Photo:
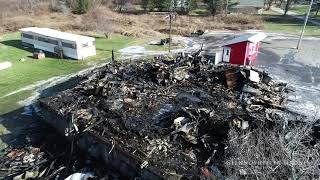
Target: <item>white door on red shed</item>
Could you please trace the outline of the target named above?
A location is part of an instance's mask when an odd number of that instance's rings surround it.
[[[230,60],[231,48],[229,47],[224,47],[223,50],[223,62],[230,62]]]

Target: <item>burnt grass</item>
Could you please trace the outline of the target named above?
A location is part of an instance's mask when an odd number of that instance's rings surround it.
[[[285,110],[282,105],[286,102],[287,85],[272,81],[266,73],[247,67],[225,65],[215,66],[201,62],[198,57],[191,58],[178,58],[174,61],[159,60],[155,62],[140,62],[121,64],[110,64],[93,72],[87,76],[87,80],[83,82],[76,87],[49,98],[41,100],[42,107],[51,111],[70,125],[66,130],[68,136],[78,136],[85,133],[103,139],[105,143],[112,145],[107,159],[103,157],[103,153],[96,153],[98,158],[108,164],[113,165],[112,161],[117,159],[111,152],[115,148],[126,154],[130,154],[136,161],[135,166],[140,167],[131,173],[122,175],[126,178],[140,177],[144,178],[141,169],[147,169],[158,177],[167,178],[177,177],[190,179],[205,177],[221,177],[225,172],[225,150],[227,146],[228,136],[230,128],[240,131],[249,131],[257,127],[261,123],[272,126],[275,122],[266,117],[266,113]],[[249,81],[250,71],[258,72],[261,82]]]

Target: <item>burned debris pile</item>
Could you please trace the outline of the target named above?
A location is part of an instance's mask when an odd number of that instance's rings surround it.
[[[160,59],[154,62],[140,62],[108,65],[95,71],[88,76],[86,80],[74,88],[63,92],[55,96],[41,100],[41,105],[46,111],[44,118],[69,138],[75,140],[77,145],[85,150],[90,154],[121,173],[122,177],[141,177],[145,179],[166,178],[177,178],[222,177],[224,170],[225,150],[227,146],[228,133],[230,128],[235,128],[241,131],[252,129],[258,124],[277,120],[273,118],[274,112],[283,110],[287,92],[286,84],[274,82],[267,74],[259,70],[248,67],[225,65],[215,66],[202,62],[198,56],[191,57],[179,57],[173,61]]]
[[[1,167],[2,171],[8,171],[7,176],[14,176],[18,178],[23,176],[27,178],[32,178],[38,176],[39,176],[39,170],[34,170],[33,166],[34,167],[35,167],[46,162],[47,161],[44,157],[44,152],[40,152],[40,148],[36,148],[31,146],[29,147],[22,148],[16,149],[10,149],[2,159],[1,157]],[[20,173],[16,173],[17,171],[19,172],[20,170]],[[27,173],[22,173],[22,172],[26,172]]]
[[[16,136],[16,138],[12,144],[6,148],[0,151],[1,155],[0,160],[0,175],[1,179],[12,179],[16,180],[33,179],[63,179],[77,175],[89,175],[94,172],[95,175],[101,177],[117,177],[118,175],[114,172],[112,173],[100,163],[96,161],[92,158],[67,141],[64,137],[60,135],[51,127],[41,121],[37,124],[34,124],[25,129],[23,133]]]

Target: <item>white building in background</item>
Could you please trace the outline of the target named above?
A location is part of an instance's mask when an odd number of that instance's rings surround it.
[[[239,0],[239,4],[238,7],[248,7],[263,8],[264,6],[264,0]]]
[[[95,38],[79,35],[63,32],[47,28],[29,27],[20,29],[21,35],[21,40],[24,45],[32,47],[36,49],[58,54],[63,54],[63,56],[79,60],[92,56],[96,55]]]

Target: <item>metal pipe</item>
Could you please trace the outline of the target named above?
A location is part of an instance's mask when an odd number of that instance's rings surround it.
[[[304,25],[302,30],[300,36],[296,49],[299,49],[299,47],[301,43],[304,32],[306,27],[310,12],[312,7],[313,1],[314,0],[311,0],[310,3],[310,4],[307,14],[305,18]]]
[[[226,17],[228,13],[228,8],[229,2],[230,1],[226,0],[225,14]]]
[[[169,35],[169,53],[171,53],[171,36],[172,30],[171,32],[172,26],[172,13],[170,12],[169,16],[170,20],[170,24]]]

